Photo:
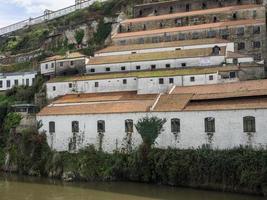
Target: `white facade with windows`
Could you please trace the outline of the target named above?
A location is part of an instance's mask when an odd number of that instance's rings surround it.
[[[131,91],[136,91],[140,94],[148,94],[163,93],[167,92],[174,86],[183,86],[200,85],[221,83],[228,82],[235,82],[239,81],[237,73],[234,69],[233,73],[236,75],[228,78],[222,78],[218,72],[203,74],[181,75],[174,76],[152,77],[139,78],[137,77],[115,78],[110,79],[88,80],[73,81],[59,82],[48,82],[46,85],[47,98],[51,99],[68,94],[87,93],[99,93],[108,92]]]
[[[161,148],[166,148],[170,147],[179,148],[197,148],[209,143],[209,139],[205,129],[205,118],[215,118],[215,130],[213,138],[212,145],[214,148],[225,149],[237,147],[241,145],[247,145],[251,143],[254,147],[267,147],[267,137],[266,133],[267,125],[267,120],[265,116],[267,115],[267,109],[247,109],[242,110],[210,111],[175,112],[134,113],[102,114],[72,115],[66,116],[62,115],[56,116],[39,116],[37,120],[42,120],[43,125],[42,130],[47,133],[49,145],[58,151],[68,151],[70,138],[72,137],[72,121],[79,121],[79,135],[82,139],[77,148],[85,147],[87,145],[92,144],[98,147],[99,139],[99,135],[97,129],[97,120],[105,120],[105,131],[103,139],[103,150],[106,151],[111,152],[116,149],[121,149],[125,146],[124,139],[126,135],[125,128],[125,120],[132,119],[135,125],[140,118],[147,116],[156,116],[160,118],[166,118],[167,122],[164,126],[164,131],[157,140],[157,146]],[[244,117],[251,116],[255,117],[255,132],[252,132],[252,141],[250,141],[247,132],[244,131]],[[175,134],[171,130],[171,119],[175,118],[180,119],[180,131],[177,140]],[[141,137],[134,128],[132,142],[133,140],[133,147],[137,147],[142,141]],[[55,131],[53,134],[49,134],[49,122],[51,121],[55,122]]]
[[[166,60],[158,60],[137,62],[130,62],[120,63],[120,62],[112,64],[106,63],[108,64],[94,65],[89,65],[91,64],[86,65],[86,70],[87,74],[102,73],[117,72],[130,71],[149,70],[164,69],[169,68],[173,69],[177,68],[194,67],[202,66],[203,67],[212,66],[216,66],[220,65],[225,62],[225,56],[221,56],[220,55],[216,56],[203,57],[187,58],[181,58]]]
[[[15,86],[32,86],[34,82],[35,78],[37,74],[37,72],[19,72],[17,73],[0,73],[0,91],[4,91],[12,88]]]

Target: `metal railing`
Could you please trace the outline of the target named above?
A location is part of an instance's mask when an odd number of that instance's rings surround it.
[[[2,28],[0,28],[0,36],[3,35],[22,29],[29,26],[39,24],[43,22],[52,20],[66,15],[78,10],[89,7],[90,6],[97,1],[102,2],[107,1],[105,0],[88,0],[86,1],[81,1],[81,2],[71,6],[52,12],[44,12],[47,13],[43,15],[35,18],[30,18],[26,20],[7,26]]]

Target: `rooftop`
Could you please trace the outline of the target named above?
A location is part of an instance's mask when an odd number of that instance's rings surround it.
[[[170,112],[193,111],[206,111],[229,110],[256,109],[267,109],[267,80],[260,80],[256,81],[249,81],[233,83],[212,85],[185,87],[176,87],[173,93],[169,94],[155,95],[139,95],[135,92],[122,92],[94,94],[67,95],[58,99],[43,109],[41,111],[38,115],[41,116],[68,115],[104,114],[134,113],[141,112]]]
[[[216,8],[201,10],[193,11],[189,12],[185,12],[170,14],[161,15],[155,16],[151,16],[139,18],[129,19],[123,21],[122,24],[128,24],[133,23],[131,24],[137,23],[141,23],[149,21],[154,21],[170,19],[183,17],[201,15],[216,14],[220,13],[233,12],[238,11],[244,9],[248,10],[251,9],[260,8],[260,7],[264,8],[264,6],[255,4],[249,4],[245,5],[240,5],[224,7]]]
[[[212,51],[213,53],[213,48],[203,48],[201,49],[180,50],[170,51],[158,52],[134,54],[122,55],[106,56],[96,57],[92,57],[89,62],[88,64],[91,65],[112,64],[113,63],[122,63],[135,62],[146,61],[165,60],[170,59],[189,58],[194,57],[194,58],[198,57],[202,57],[213,56]],[[224,56],[226,52],[226,47],[221,47],[220,55],[218,56]]]
[[[213,66],[202,68],[204,67],[192,67],[188,68],[172,69],[163,70],[135,71],[127,72],[115,73],[95,74],[82,76],[62,77],[57,77],[49,81],[50,83],[61,82],[66,82],[83,81],[96,80],[111,79],[122,78],[137,77],[135,78],[160,77],[178,76],[187,75],[208,74],[210,74],[220,72],[233,71],[237,71],[238,67],[234,65],[228,65],[226,66]],[[253,66],[255,65],[250,65]]]
[[[42,63],[45,62],[60,60],[70,59],[81,58],[85,57],[86,56],[78,52],[74,52],[64,55],[54,55],[56,56],[49,57],[42,61]]]
[[[266,20],[262,19],[249,19],[247,20],[238,20],[222,22],[204,24],[188,26],[184,26],[171,28],[159,29],[142,31],[132,32],[122,33],[118,33],[114,34],[112,38],[115,39],[126,38],[137,37],[141,37],[153,35],[175,32],[191,31],[203,29],[211,29],[228,28],[238,26],[247,26],[260,25],[264,25]]]
[[[116,52],[129,51],[146,49],[163,48],[173,47],[192,46],[207,44],[216,44],[221,43],[225,44],[230,43],[229,41],[217,38],[207,38],[209,39],[205,39],[187,40],[183,40],[170,42],[154,43],[138,44],[128,45],[124,45],[120,46],[116,45],[110,46],[101,50],[95,53],[101,53]]]

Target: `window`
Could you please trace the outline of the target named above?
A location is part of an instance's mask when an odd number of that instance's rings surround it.
[[[254,48],[260,48],[261,46],[261,42],[259,41],[253,41],[253,45],[252,43],[253,47]]]
[[[207,5],[204,1],[202,4],[202,9],[206,9],[207,7]]]
[[[123,79],[123,84],[127,84],[127,79]]]
[[[255,117],[251,116],[245,116],[247,117],[243,117],[243,126],[244,132],[249,132],[253,133],[256,132],[256,126]]]
[[[214,133],[215,131],[215,118],[209,117],[207,118],[205,118],[205,132],[208,133]]]
[[[216,23],[218,21],[216,16],[213,17],[213,22]]]
[[[169,78],[169,83],[172,84],[174,83],[174,78]]]
[[[239,44],[238,42],[238,50],[241,50],[245,49],[245,43],[244,42],[240,42]]]
[[[164,84],[164,79],[163,78],[159,78],[159,84]]]
[[[126,44],[126,40],[120,40],[119,43],[120,41],[120,45],[125,45]]]
[[[54,68],[54,63],[52,63],[51,66],[51,68]]]
[[[237,35],[239,36],[243,36],[245,31],[244,32],[244,27],[241,27],[237,29]]]
[[[48,64],[46,64],[45,67],[45,69],[48,69]]]
[[[50,121],[49,124],[49,133],[55,133],[55,122],[54,121]]]
[[[140,70],[141,68],[141,66],[136,66],[136,70]]]
[[[213,55],[219,55],[221,50],[222,49],[218,46],[214,46],[212,50]]]
[[[4,87],[3,86],[3,81],[0,81],[0,88]]]
[[[104,133],[105,131],[105,122],[106,121],[101,120],[97,121],[97,129],[98,133]]]
[[[151,69],[153,70],[156,69],[156,65],[151,65]]]
[[[190,82],[195,82],[195,77],[190,77]]]
[[[26,79],[26,86],[29,86],[29,79]]]
[[[179,34],[179,40],[185,40],[186,39],[186,35],[184,34]]]
[[[74,61],[70,61],[70,64],[71,66],[74,65]]]
[[[128,133],[133,133],[133,120],[129,119],[128,119],[126,120],[125,121],[125,132]]]
[[[99,83],[97,82],[95,82],[95,87],[99,87]]]
[[[60,66],[62,67],[63,66],[63,62],[60,62]]]
[[[257,16],[257,11],[255,9],[253,12],[253,18],[256,18]]]
[[[56,91],[56,86],[53,86],[53,91]]]
[[[213,75],[210,75],[209,78],[209,80],[214,80],[214,79]]]
[[[260,53],[258,54],[254,54],[254,60],[258,61],[262,59],[262,57]]]
[[[253,29],[253,34],[260,34],[261,28],[260,30],[260,26],[254,26]]]
[[[216,31],[215,30],[211,30],[207,32],[207,36],[208,38],[212,38],[216,37]]]
[[[19,83],[17,79],[15,80],[14,81],[15,86],[18,86]]]
[[[109,66],[107,69],[106,67],[106,71],[109,72],[110,70]]]
[[[194,32],[192,35],[192,39],[199,39],[199,33],[198,32]]]
[[[144,44],[144,38],[139,38],[138,40],[138,44]]]
[[[175,119],[171,119],[171,132],[174,133],[179,133],[180,131],[180,119],[174,118]]]
[[[74,133],[78,133],[79,131],[79,122],[77,121],[72,121],[72,132]]]
[[[182,67],[186,67],[186,63],[182,63],[181,65]]]
[[[233,13],[232,17],[234,21],[235,20],[237,19],[237,13]]]
[[[7,88],[10,88],[11,86],[10,80],[7,80],[6,82]]]
[[[170,6],[169,13],[173,13],[173,8],[174,7]]]
[[[126,69],[126,67],[124,65],[122,68],[121,66],[121,71],[125,71]]]
[[[227,39],[229,35],[229,30],[227,29],[224,29],[220,30],[220,35],[223,39]]]
[[[89,70],[91,71],[89,72],[94,73],[95,71],[95,69],[93,68]]]
[[[146,25],[144,24],[143,26],[143,30],[146,30]]]
[[[191,5],[190,4],[186,4],[186,12],[189,12],[191,7]]]
[[[169,64],[164,65],[167,67],[165,68],[170,68],[172,66]]]
[[[71,83],[69,83],[69,88],[72,88],[73,86],[73,84]]]
[[[233,64],[237,65],[238,63],[238,59],[237,58],[233,58]]]
[[[236,78],[236,72],[230,72],[230,73],[229,77],[232,78]]]

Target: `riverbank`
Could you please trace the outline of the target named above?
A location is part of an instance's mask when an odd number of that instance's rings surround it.
[[[66,181],[83,181],[87,182],[98,181],[104,182],[117,181],[135,182],[187,187],[202,189],[240,193],[248,194],[261,195],[267,194],[267,150],[255,150],[248,148],[241,148],[230,150],[212,150],[207,148],[203,148],[195,150],[184,150],[170,149],[164,150],[155,148],[150,150],[145,155],[141,148],[131,153],[114,152],[114,154],[110,154],[95,150],[92,146],[82,150],[75,154],[51,152],[47,146],[39,144],[38,148],[30,151],[32,153],[20,155],[15,159],[16,152],[11,157],[12,162],[5,169],[12,169],[21,174],[62,179]]]

